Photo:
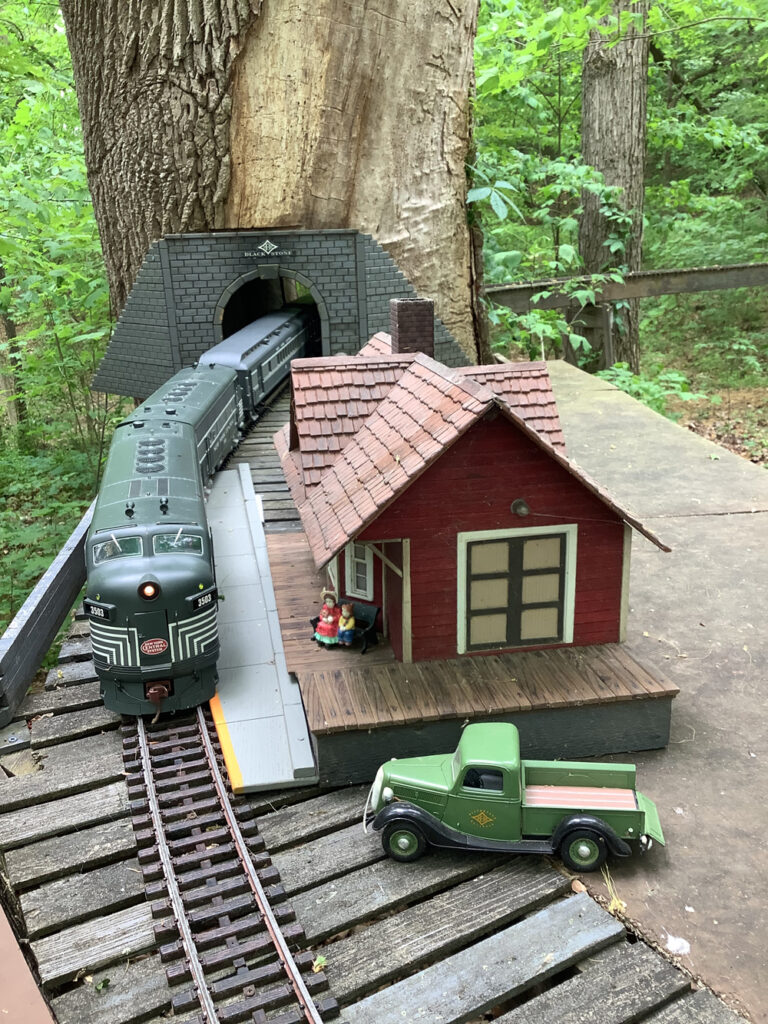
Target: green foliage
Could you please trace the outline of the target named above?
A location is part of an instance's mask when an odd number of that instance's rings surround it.
[[[111,326],[108,292],[84,165],[78,113],[67,46],[57,5],[28,5],[0,0],[0,376],[0,436],[4,443],[0,513],[0,550],[4,567],[0,587],[0,624],[3,628],[70,532],[94,493],[106,437],[116,410],[90,392],[90,381],[103,351]]]
[[[689,381],[681,371],[657,369],[650,374],[634,374],[627,363],[620,362],[607,369],[597,372],[597,376],[608,381],[660,414],[673,418],[677,418],[676,414],[668,412],[668,399],[672,397],[685,401],[705,399],[705,394],[691,392]]]
[[[0,591],[0,632],[4,631],[21,603],[50,564],[52,557],[65,542],[83,512],[83,480],[88,478],[88,462],[85,453],[68,450],[41,455],[23,454],[11,447],[6,449],[0,464],[0,553],[3,569]]]
[[[768,245],[768,12],[764,0],[671,0],[663,5],[651,4],[647,29],[650,39],[644,262],[648,268],[698,266],[764,260]],[[549,279],[578,274],[578,221],[583,190],[598,191],[603,211],[615,221],[606,250],[607,277],[620,278],[628,215],[621,213],[620,200],[580,158],[581,56],[591,32],[599,32],[610,45],[617,45],[623,27],[608,17],[610,2],[554,7],[543,0],[482,0],[476,44],[476,158],[471,177],[470,210],[482,210],[487,282],[494,283]],[[623,380],[661,406],[677,383],[661,376],[660,366],[672,367],[698,380],[705,389],[756,385],[766,366],[765,320],[768,295],[755,291],[747,305],[732,292],[645,300],[641,307],[641,360],[647,374],[636,381]],[[570,327],[556,311],[538,310],[520,317],[499,308],[490,312],[494,347],[532,357],[559,355],[562,336],[568,331],[584,365],[589,365],[590,352],[578,343],[578,316]],[[589,303],[600,278],[570,284],[577,302]]]

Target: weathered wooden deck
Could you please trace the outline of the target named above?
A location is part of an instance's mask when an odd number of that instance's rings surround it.
[[[735,1024],[739,1020],[705,988],[694,992],[688,977],[642,942],[628,937],[621,924],[583,894],[572,894],[570,879],[545,858],[500,858],[442,851],[413,866],[397,864],[384,857],[378,835],[363,835],[360,825],[365,786],[327,792],[314,788],[261,795],[248,801],[260,815],[259,828],[306,935],[305,944],[324,956],[333,991],[342,1005],[342,1020],[363,1024],[416,1021],[440,1024],[478,1019],[492,1006],[501,1024],[722,1024]],[[21,916],[22,934],[60,1024],[161,1024],[170,1012],[171,998],[154,928],[167,908],[143,887],[124,779],[118,717],[101,706],[85,623],[78,623],[47,681],[48,690],[27,696],[9,729],[0,732],[0,886]],[[660,850],[654,849],[637,869],[645,884],[659,867]],[[274,530],[296,524],[277,491]],[[296,615],[297,639],[308,636],[306,608]],[[380,646],[366,655],[365,667],[378,665],[386,650]],[[314,657],[337,658],[352,652],[319,653],[309,645]]]
[[[347,1024],[399,1024],[418,1021],[446,1024],[478,1019],[493,1007],[501,1024],[592,1024],[597,1019],[615,1024],[737,1024],[732,1013],[707,990],[693,991],[688,977],[641,942],[629,941],[623,925],[582,892],[574,895],[569,876],[545,858],[433,852],[417,865],[397,864],[384,856],[378,833],[363,834],[360,822],[367,787],[350,787],[327,793],[313,788],[266,794],[246,801],[260,813],[259,828],[305,935],[304,944],[326,958],[325,968]],[[145,893],[123,775],[118,717],[101,706],[83,624],[78,624],[58,667],[49,672],[47,691],[28,696],[17,717],[16,778],[0,773],[0,856],[11,899],[19,906],[31,953],[58,1024],[159,1024],[169,1014],[172,998],[154,929],[169,913],[160,893]]]

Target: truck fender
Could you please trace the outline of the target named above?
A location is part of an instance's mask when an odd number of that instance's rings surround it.
[[[440,822],[432,815],[416,805],[401,801],[396,801],[386,806],[377,813],[372,823],[373,829],[378,831],[383,829],[388,824],[395,821],[406,821],[418,825],[428,840],[438,838]]]
[[[567,833],[576,829],[588,829],[596,832],[604,838],[611,853],[618,857],[626,857],[631,855],[631,848],[606,822],[592,815],[582,814],[567,817],[560,821],[552,836],[553,849],[558,850],[563,839]]]

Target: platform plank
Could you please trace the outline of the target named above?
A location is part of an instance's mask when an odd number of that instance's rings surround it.
[[[333,992],[340,1003],[345,1004],[399,976],[418,970],[424,963],[447,955],[537,909],[544,903],[569,889],[569,881],[541,858],[509,858],[502,866],[374,924],[328,947],[327,971]]]
[[[132,858],[45,884],[21,896],[20,902],[29,938],[36,939],[56,930],[116,911],[134,903],[144,901],[144,881],[137,859]]]
[[[505,1000],[534,986],[573,963],[615,941],[623,934],[623,927],[582,893],[539,911],[522,921],[422,971],[347,1008],[344,1014],[347,1024],[402,1024],[406,1021],[428,1021],[432,1024],[457,1024],[491,1009]]]
[[[581,973],[498,1018],[497,1024],[630,1024],[690,989],[687,977],[640,942],[634,944],[620,943],[592,956],[578,967]]]
[[[16,850],[10,850],[5,854],[6,872],[14,889],[19,890],[130,856],[137,849],[131,820],[123,818],[76,832],[64,837],[56,837],[28,845]]]
[[[550,710],[644,700],[670,699],[678,693],[677,687],[653,679],[635,662],[633,675],[626,669],[631,657],[616,646],[578,648],[578,675],[574,670],[574,659],[564,650],[428,662],[410,665],[394,662],[349,665],[346,671],[334,665],[327,670],[324,659],[311,671],[295,668],[305,701],[311,731],[318,736],[351,729],[362,730],[386,728],[396,724],[412,725],[426,718],[418,703],[422,694],[428,713],[440,719],[481,719],[493,715]]]
[[[77,925],[31,943],[31,950],[37,962],[43,988],[48,988],[74,978],[81,972],[92,971],[154,948],[156,944],[154,928],[157,922],[153,919],[150,904],[143,903],[117,912],[95,921]]]

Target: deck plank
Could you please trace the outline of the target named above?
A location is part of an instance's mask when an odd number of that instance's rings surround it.
[[[428,1021],[432,1024],[459,1024],[538,984],[582,958],[617,940],[623,934],[623,927],[598,907],[583,893],[547,907],[439,963],[424,970],[347,1008],[344,1014],[347,1024],[403,1024],[408,1021]]]
[[[14,717],[18,719],[30,719],[42,714],[52,714],[56,715],[96,706],[101,705],[100,687],[98,682],[80,682],[75,684],[28,695],[20,705]]]
[[[498,1018],[496,1024],[627,1024],[662,1006],[676,996],[689,990],[690,984],[686,976],[642,943],[619,943],[591,957],[580,968],[579,974]]]
[[[31,948],[37,962],[42,985],[46,989],[74,978],[82,972],[92,971],[154,948],[156,943],[152,910],[148,903],[141,903],[96,920],[77,925],[31,943]]]
[[[33,720],[30,729],[31,743],[33,750],[115,729],[120,725],[121,715],[109,710],[99,701],[98,705],[67,713],[55,714],[51,717],[44,717]]]
[[[129,818],[123,818],[61,837],[58,836],[25,846],[17,850],[9,850],[5,856],[7,874],[11,885],[16,891],[130,856],[136,848],[133,826]]]
[[[2,806],[4,813],[88,790],[123,779],[125,773],[123,760],[118,750],[73,765],[66,770],[45,769],[13,779],[3,789]]]
[[[129,812],[127,790],[124,782],[117,782],[97,789],[41,804],[33,815],[26,808],[0,815],[0,851],[6,851],[53,836],[64,835],[79,829],[126,816]]]
[[[363,835],[360,822],[316,839],[311,842],[274,854],[273,863],[278,870],[286,892],[291,895],[328,882],[346,873],[384,858],[379,832]]]
[[[496,867],[505,859],[495,855],[458,853],[447,851],[434,851],[418,865],[418,870],[383,858],[347,874],[342,878],[324,883],[292,897],[291,903],[304,928],[307,942],[312,944],[385,912],[404,907]]]
[[[96,917],[103,916],[137,902],[144,902],[144,879],[137,860],[133,858],[93,870],[80,873],[45,884],[21,896],[20,902],[29,938],[36,939],[50,932]]]
[[[258,822],[259,832],[269,850],[274,853],[301,842],[305,843],[335,830],[361,821],[368,787],[360,786],[339,790],[304,802],[299,805],[286,807],[260,818]]]
[[[688,997],[677,1001],[644,1019],[643,1024],[743,1024],[744,1018],[738,1016],[708,990],[702,989]]]
[[[373,991],[395,978],[419,969],[425,962],[446,956],[520,917],[536,910],[547,901],[567,891],[570,882],[540,858],[510,858],[501,866],[406,910],[394,917],[389,917],[332,944],[328,949],[327,971],[334,995],[343,1005]]]
[[[153,1014],[159,1014],[170,1008],[172,994],[166,980],[165,967],[156,955],[147,958],[115,966],[94,974],[92,983],[82,983],[77,987],[53,999],[51,1003],[58,1024],[132,1024],[137,1021],[145,1021]]]

